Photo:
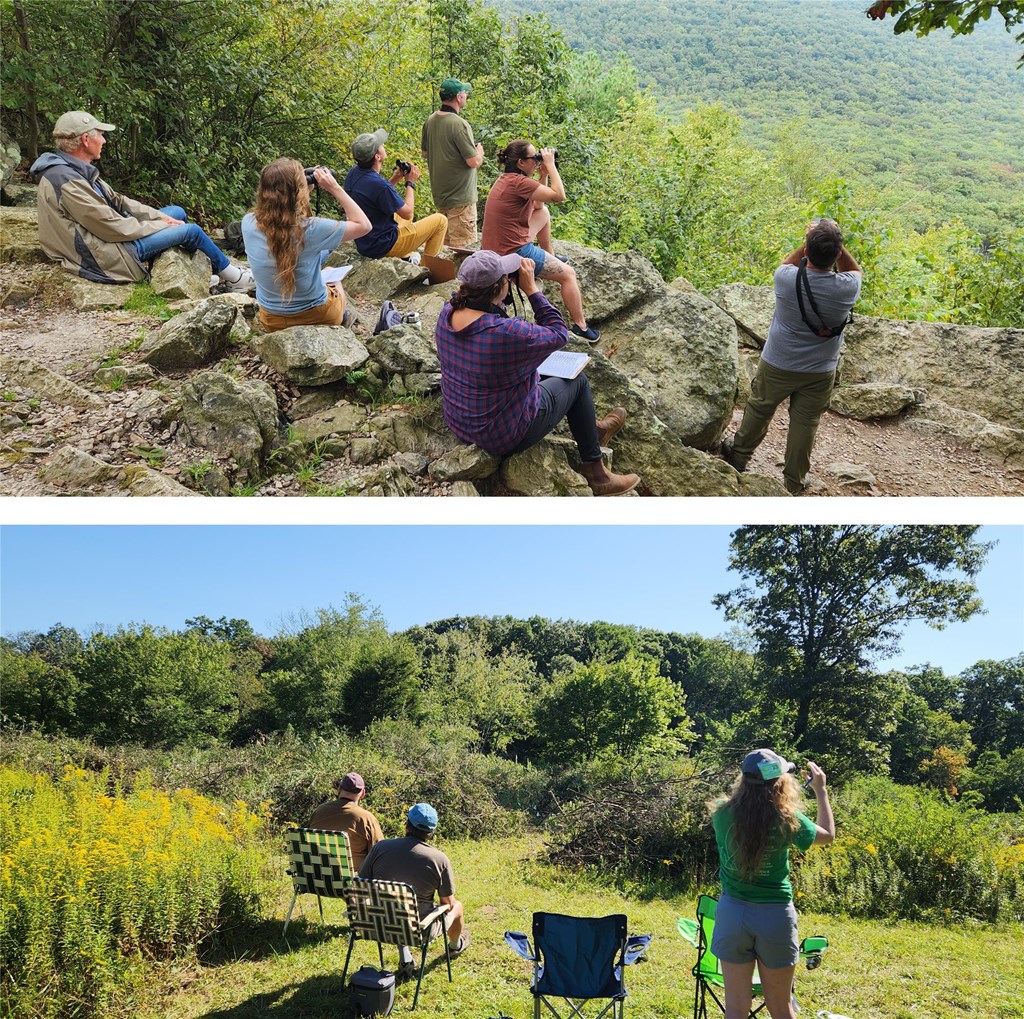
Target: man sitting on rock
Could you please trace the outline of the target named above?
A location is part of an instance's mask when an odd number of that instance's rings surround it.
[[[408,163],[408,171],[397,165],[389,180],[379,172],[387,157],[384,145],[388,138],[387,131],[380,129],[373,133],[360,134],[352,144],[352,152],[357,165],[348,172],[344,182],[344,189],[366,214],[372,225],[370,233],[355,240],[357,251],[366,258],[407,258],[422,247],[427,256],[437,256],[442,248],[448,221],[444,215],[436,213],[414,222],[415,186],[421,174],[415,163]],[[404,200],[395,186],[403,181]]]
[[[426,916],[433,911],[435,891],[441,903],[451,907],[443,918],[451,956],[459,956],[470,944],[470,934],[464,926],[464,913],[462,903],[455,899],[453,869],[449,859],[443,852],[427,844],[437,831],[438,813],[429,803],[417,803],[410,808],[407,814],[405,837],[377,842],[358,871],[361,878],[409,883],[416,892],[420,917]],[[401,946],[400,976],[406,979],[415,975],[416,969],[409,946]]]
[[[829,407],[845,326],[862,287],[862,269],[845,247],[838,223],[823,218],[808,225],[804,244],[787,256],[774,274],[775,311],[741,424],[734,436],[723,440],[721,454],[737,471],[745,471],[750,458],[765,436],[777,406],[789,398],[789,425],[784,465],[784,482],[789,493],[799,495],[806,487],[811,453],[821,415]]]
[[[106,133],[117,129],[82,110],[64,113],[55,124],[53,135],[58,153],[43,153],[30,168],[38,184],[38,220],[41,246],[50,258],[60,261],[66,269],[87,280],[103,283],[133,282],[147,278],[146,264],[170,247],[180,247],[189,252],[201,251],[209,257],[213,273],[233,291],[245,292],[254,285],[250,270],[232,263],[197,224],[187,223],[185,211],[177,205],[156,209],[112,190],[100,177],[94,162],[100,158]]]
[[[337,797],[318,806],[309,820],[307,827],[317,829],[347,832],[355,870],[358,872],[370,850],[375,844],[383,839],[383,832],[374,814],[360,806],[359,802],[366,797],[366,787],[363,776],[351,771],[336,783]]]

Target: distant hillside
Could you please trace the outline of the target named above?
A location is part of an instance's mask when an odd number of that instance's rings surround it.
[[[768,145],[780,130],[797,139],[818,139],[830,150],[832,166],[857,187],[858,205],[874,205],[919,228],[957,217],[982,230],[1024,221],[1024,74],[1016,70],[1018,48],[997,17],[966,38],[894,36],[890,25],[871,22],[863,15],[867,0],[689,0],[685,3],[653,0],[491,0],[502,12],[544,12],[576,49],[594,51],[609,61],[624,52],[673,117],[698,103],[720,102],[741,114],[748,136]]]

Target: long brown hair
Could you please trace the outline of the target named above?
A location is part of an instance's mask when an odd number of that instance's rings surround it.
[[[773,780],[763,783],[753,781],[741,774],[732,787],[728,798],[720,799],[709,806],[713,813],[719,810],[729,810],[732,818],[731,838],[739,868],[744,877],[751,879],[758,873],[765,853],[774,838],[779,835],[789,836],[798,829],[796,815],[800,801],[800,786],[792,774],[785,774]]]
[[[265,235],[268,248],[275,261],[277,269],[276,278],[285,297],[290,297],[295,291],[295,267],[302,248],[304,223],[311,215],[308,189],[305,183],[302,164],[293,159],[279,158],[265,166],[261,173],[254,203],[254,214],[257,225]]]

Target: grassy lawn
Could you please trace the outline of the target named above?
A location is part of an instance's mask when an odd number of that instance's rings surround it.
[[[503,944],[505,929],[529,931],[534,909],[583,915],[628,914],[631,932],[655,934],[646,961],[626,971],[630,995],[625,1010],[632,1019],[674,1019],[692,1014],[694,950],[675,933],[675,917],[694,913],[692,897],[658,900],[623,896],[545,864],[537,840],[439,844],[454,862],[458,896],[464,901],[474,942],[466,955],[453,963],[454,982],[449,985],[438,945],[431,947],[417,1014],[485,1019],[502,1013],[515,1019],[532,1016],[532,1000],[528,992],[529,965]],[[798,971],[797,994],[805,1016],[827,1009],[858,1019],[945,1019],[950,1016],[983,1019],[1024,1019],[1024,931],[1018,927],[948,927],[864,921],[802,913],[801,935],[826,934],[832,943],[821,968],[814,972]],[[324,902],[328,928],[321,928],[314,898],[301,896],[286,939],[280,933],[291,894],[282,857],[272,888],[278,893],[270,916],[226,957],[210,959],[202,966],[163,968],[134,1015],[138,1019],[246,1019],[270,1016],[286,1019],[325,1019],[345,1014],[341,976],[347,944],[343,910],[337,901]],[[378,962],[374,943],[357,942],[350,969]],[[415,983],[399,986],[394,1013],[410,1011]],[[387,947],[384,964],[394,966],[398,953]]]

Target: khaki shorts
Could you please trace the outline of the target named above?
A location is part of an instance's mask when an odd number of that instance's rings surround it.
[[[260,308],[259,319],[265,330],[271,332],[299,325],[340,325],[343,319],[346,305],[346,298],[341,285],[327,285],[328,298],[325,303],[294,315],[283,315]]]
[[[445,242],[449,246],[460,247],[475,244],[478,238],[477,225],[477,203],[467,205],[437,210],[448,218],[448,225]]]

